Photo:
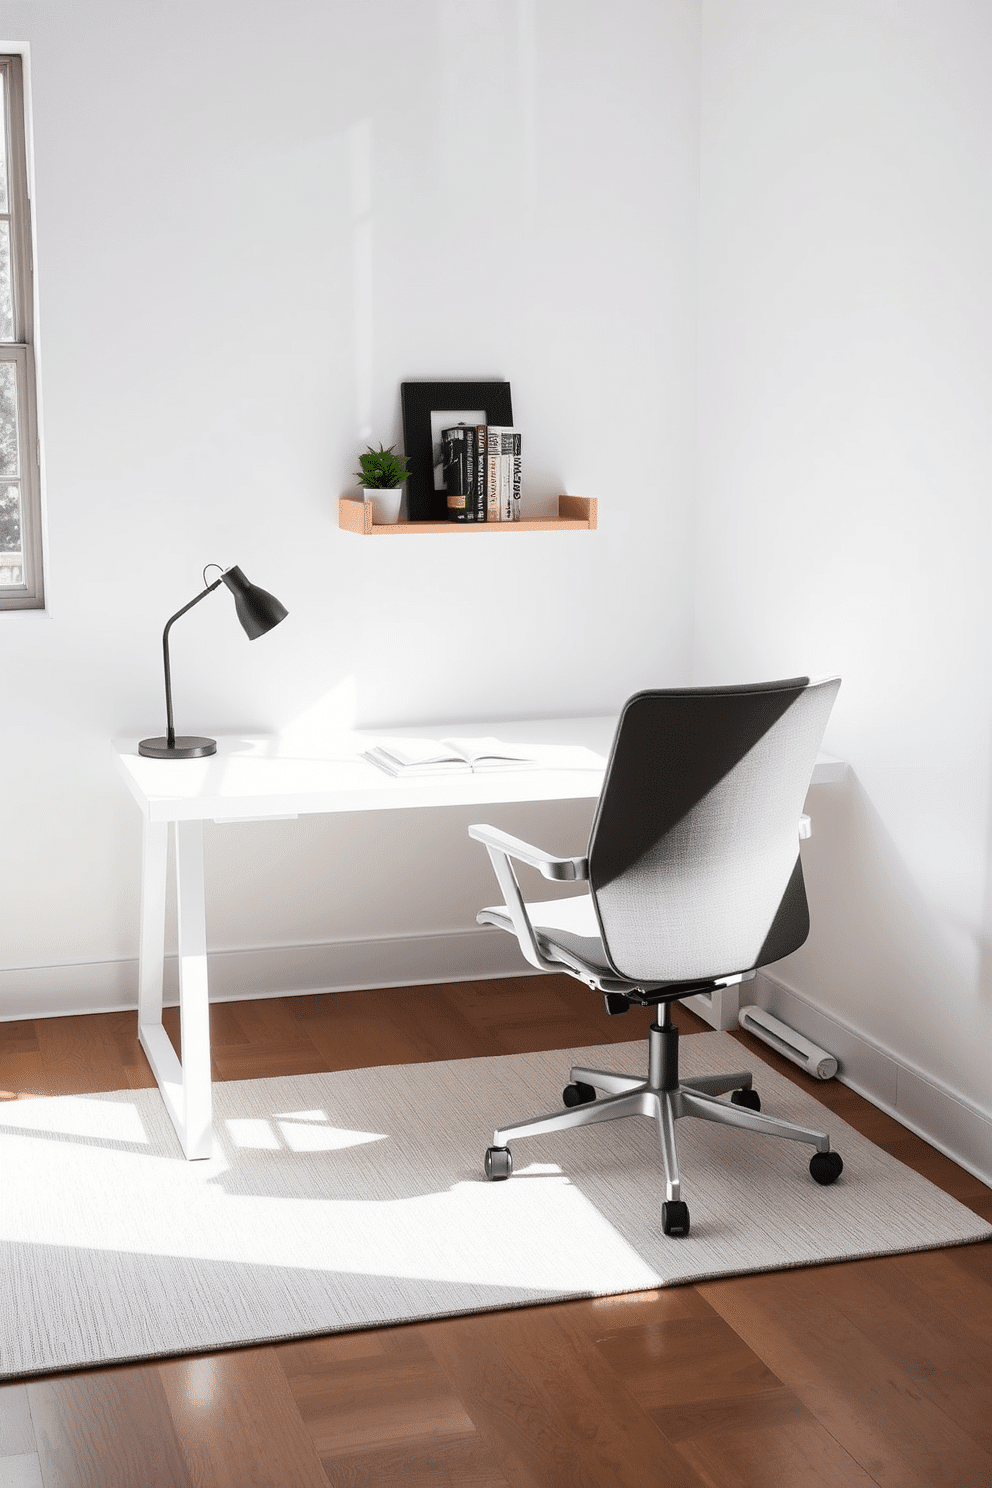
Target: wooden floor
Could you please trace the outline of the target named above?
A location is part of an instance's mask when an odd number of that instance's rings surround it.
[[[288,1488],[420,1488],[577,1488],[616,1484],[628,1488],[852,1488],[989,1488],[992,1483],[992,1244],[740,1278],[598,1301],[549,1305],[263,1347],[39,1378],[0,1387],[0,1488],[245,1488],[262,1484]],[[212,1008],[215,1078],[223,1080],[628,1040],[646,1030],[647,1013],[607,1019],[600,999],[566,978],[549,977],[224,1004]],[[6,1098],[144,1087],[154,1083],[136,1040],[134,1015],[114,1014],[0,1024],[0,1095]],[[836,1081],[820,1085],[742,1033],[738,1038],[884,1148],[991,1220],[992,1192]],[[706,1027],[681,1008],[676,1015],[684,1034]]]

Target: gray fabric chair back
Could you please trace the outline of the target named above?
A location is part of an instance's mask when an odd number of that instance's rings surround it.
[[[799,819],[827,720],[841,681],[836,677],[815,683],[799,678],[751,686],[647,691],[632,696],[621,714],[587,852],[590,886],[608,959],[623,978],[650,982],[706,980],[753,969],[780,959],[804,943],[810,927],[799,853]]]

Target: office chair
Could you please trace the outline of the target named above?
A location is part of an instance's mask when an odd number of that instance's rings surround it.
[[[660,1009],[648,1035],[647,1077],[574,1067],[562,1095],[565,1110],[497,1128],[485,1158],[486,1177],[505,1180],[513,1173],[509,1140],[638,1115],[657,1121],[667,1184],[661,1224],[667,1235],[687,1236],[691,1220],[681,1192],[674,1123],[687,1116],[814,1145],[809,1171],[817,1184],[832,1184],[844,1168],[827,1135],[764,1114],[749,1071],[680,1080],[678,1065],[678,1029],[671,1020],[672,1001],[753,979],[758,969],[795,951],[809,936],[809,916],[798,846],[810,824],[802,809],[821,740],[841,680],[800,678],[755,685],[643,691],[628,699],[620,716],[585,857],[555,857],[486,824],[470,825],[469,834],[486,846],[506,903],[481,910],[476,919],[514,933],[527,960],[541,971],[570,974],[604,995],[608,1014],[619,1014],[636,1005]],[[550,880],[587,882],[587,894],[525,905],[511,859],[529,864]]]

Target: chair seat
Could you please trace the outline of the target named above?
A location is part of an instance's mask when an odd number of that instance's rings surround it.
[[[545,956],[581,974],[592,972],[604,990],[626,992],[635,984],[617,974],[607,958],[591,898],[585,893],[555,900],[528,903],[526,907],[540,947]],[[486,907],[477,915],[478,923],[488,923],[513,933],[512,919],[506,905]],[[638,984],[656,988],[668,984],[664,983]]]
[[[550,901],[528,902],[525,906],[543,955],[587,980],[590,973],[602,991],[629,994],[634,1002],[639,1002],[643,993],[646,1005],[662,1001],[659,993],[667,992],[666,1001],[673,997],[709,992],[732,981],[750,979],[755,973],[686,982],[666,980],[655,981],[624,979],[609,962],[600,933],[591,897],[586,893]],[[515,933],[507,905],[485,907],[477,916],[477,922]]]

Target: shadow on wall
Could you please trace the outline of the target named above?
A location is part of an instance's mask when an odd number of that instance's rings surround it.
[[[772,975],[800,996],[892,1052],[918,1063],[921,1043],[932,1043],[925,1030],[934,1015],[934,995],[947,1003],[974,997],[973,974],[962,962],[960,950],[921,891],[859,779],[850,769],[844,782],[812,787],[806,806],[813,820],[813,837],[803,845],[803,863],[811,914],[811,934],[804,947],[775,966]]]

